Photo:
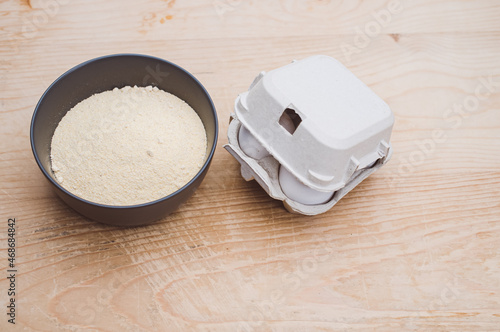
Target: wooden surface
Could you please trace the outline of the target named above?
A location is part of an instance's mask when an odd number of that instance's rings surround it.
[[[0,244],[0,307],[7,306],[7,219],[17,218],[16,326],[11,325],[1,310],[0,330],[75,331],[278,331],[385,330],[500,330],[500,5],[498,1],[421,0],[400,2],[401,9],[385,20],[382,29],[375,18],[391,8],[388,1],[283,0],[279,1],[199,0],[96,1],[56,0],[4,0],[0,2],[0,187],[1,211]],[[91,222],[71,210],[56,197],[34,162],[29,144],[29,124],[35,104],[51,82],[72,66],[99,55],[132,51],[159,56],[181,65],[200,79],[214,99],[220,119],[220,141],[210,171],[197,193],[172,216],[146,227],[121,229]],[[270,199],[256,183],[243,181],[237,162],[223,149],[229,117],[237,94],[246,90],[256,74],[314,54],[327,54],[340,60],[389,104],[397,117],[391,142],[395,150],[392,160],[322,216],[306,217],[287,213],[280,202]],[[363,37],[365,28],[372,28],[370,37]]]

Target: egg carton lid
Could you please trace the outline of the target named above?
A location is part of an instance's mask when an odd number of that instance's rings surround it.
[[[235,103],[235,117],[276,160],[308,187],[321,191],[335,191],[345,187],[358,170],[362,169],[379,159],[387,159],[391,149],[390,140],[394,117],[388,105],[344,66],[336,60],[328,56],[316,55],[258,75],[247,91],[239,95]],[[280,117],[289,110],[296,114],[300,122],[293,133],[286,130],[280,123]]]

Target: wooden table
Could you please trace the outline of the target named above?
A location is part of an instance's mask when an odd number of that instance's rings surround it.
[[[4,312],[8,310],[8,218],[16,219],[16,326],[8,323],[9,316],[1,314],[0,330],[75,331],[234,331],[425,330],[500,330],[500,4],[496,1],[341,1],[317,0],[246,1],[240,0],[180,1],[8,0],[0,2],[0,175],[1,219],[0,302]],[[48,85],[66,70],[79,63],[98,56],[121,52],[144,53],[168,59],[191,71],[203,83],[214,99],[220,119],[219,145],[207,178],[192,198],[171,216],[147,227],[122,229],[91,222],[73,211],[57,198],[35,163],[29,146],[29,126],[34,106]],[[238,164],[224,149],[228,120],[237,94],[246,90],[259,71],[272,69],[314,54],[327,54],[340,60],[390,105],[396,117],[392,140],[394,155],[389,163],[345,197],[329,212],[313,217],[290,214],[255,183],[242,180]]]

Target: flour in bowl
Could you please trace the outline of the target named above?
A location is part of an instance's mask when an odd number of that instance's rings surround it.
[[[51,146],[51,166],[56,179],[61,186],[78,197],[97,203],[108,205],[126,206],[150,202],[171,194],[186,184],[198,173],[205,161],[207,145],[206,133],[202,122],[195,111],[184,101],[173,95],[154,87],[132,87],[129,86],[96,94],[82,101],[75,106],[62,118],[53,136]]]

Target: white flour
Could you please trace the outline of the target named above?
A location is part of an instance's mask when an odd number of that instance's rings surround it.
[[[55,131],[51,145],[51,155],[52,169],[58,182],[66,189],[77,196],[93,202],[109,205],[132,205],[154,201],[172,193],[186,184],[196,175],[204,163],[207,145],[205,129],[198,115],[187,103],[173,95],[154,87],[126,87],[96,94],[80,102],[63,117]]]

